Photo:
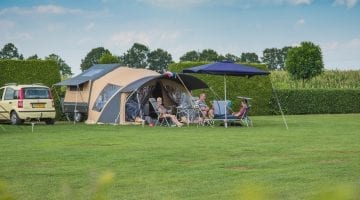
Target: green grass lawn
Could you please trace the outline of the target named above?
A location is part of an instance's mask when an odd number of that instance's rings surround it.
[[[8,191],[18,199],[89,199],[92,193],[97,189],[96,182],[102,173],[109,171],[115,174],[114,180],[107,190],[107,199],[237,199],[247,195],[264,196],[268,199],[311,199],[320,192],[343,186],[359,188],[360,184],[360,114],[351,114],[347,115],[321,115],[287,116],[289,130],[286,130],[280,116],[253,117],[254,127],[250,128],[240,127],[231,127],[226,129],[222,127],[189,127],[177,128],[105,125],[59,124],[52,126],[36,125],[33,134],[29,125],[13,126],[2,124],[0,128],[0,180],[6,184]]]

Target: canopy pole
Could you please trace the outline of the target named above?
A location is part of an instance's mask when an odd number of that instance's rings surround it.
[[[227,128],[227,124],[228,126],[227,121],[227,97],[226,93],[227,95],[226,80],[226,73],[224,76],[224,91],[225,107],[224,105],[225,109],[225,116],[224,127]]]
[[[176,74],[178,75],[176,76],[180,81],[181,83],[184,87],[186,91],[189,95],[191,97],[193,97],[190,91],[186,86],[182,79],[181,79],[180,75]],[[193,105],[191,106],[195,106],[193,104],[193,101],[191,101],[189,102]]]
[[[275,89],[274,88],[272,81],[270,80],[273,92],[274,92],[278,107],[279,107],[280,112],[282,116],[283,121],[287,130],[288,130],[288,126],[286,120],[286,119],[282,110],[277,94]]]

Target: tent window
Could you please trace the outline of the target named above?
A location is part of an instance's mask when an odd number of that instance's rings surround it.
[[[168,97],[174,102],[178,105],[180,105],[181,101],[181,96],[183,92],[181,91],[179,87],[175,87],[170,85],[164,85],[164,87],[163,87],[165,90]]]
[[[130,97],[126,103],[126,108],[125,106],[126,114],[126,121],[134,121],[136,117],[143,117],[144,115],[149,113],[148,110],[148,105],[147,107],[148,100],[152,93],[155,87],[153,86],[145,86],[141,88],[140,88]]]
[[[103,108],[104,106],[110,99],[121,87],[116,85],[111,84],[107,84],[101,92],[99,96],[98,96],[94,105],[92,109],[92,110],[100,112]]]

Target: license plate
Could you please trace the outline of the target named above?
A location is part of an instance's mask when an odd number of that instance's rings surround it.
[[[45,104],[43,103],[35,103],[31,105],[33,106],[31,107],[36,108],[45,108]]]

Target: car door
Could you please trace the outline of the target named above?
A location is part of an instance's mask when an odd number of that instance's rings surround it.
[[[14,94],[15,90],[14,89],[10,87],[6,87],[5,91],[4,91],[2,99],[2,103],[1,105],[4,111],[5,111],[3,116],[6,120],[10,120],[10,112],[13,108],[15,102],[14,101]]]
[[[4,103],[3,98],[5,91],[5,87],[1,87],[3,88],[0,88],[0,120],[3,120],[8,119],[9,116],[7,115],[9,115],[6,110],[5,107],[5,101]]]

